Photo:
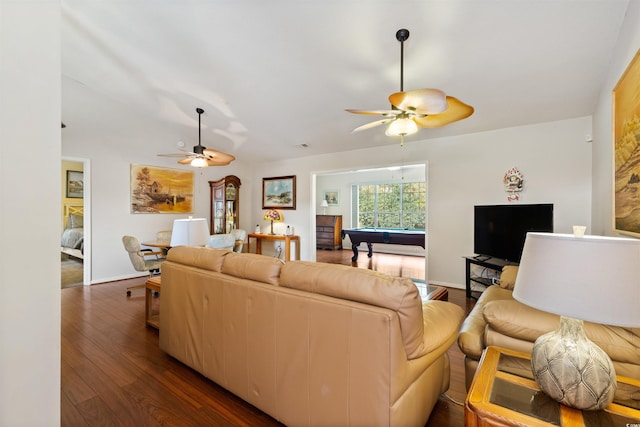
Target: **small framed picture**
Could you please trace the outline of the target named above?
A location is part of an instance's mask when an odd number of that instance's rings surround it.
[[[84,183],[83,178],[83,171],[77,171],[67,170],[66,189],[66,198],[83,198],[83,187]]]
[[[335,206],[339,205],[339,191],[337,190],[330,190],[324,192],[323,199],[326,200],[328,205],[331,206]]]
[[[284,176],[280,177],[263,178],[262,205],[262,209],[296,209],[296,176]]]

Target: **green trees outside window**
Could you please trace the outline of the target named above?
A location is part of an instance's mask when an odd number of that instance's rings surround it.
[[[358,227],[395,228],[405,228],[425,230],[426,183],[422,182],[414,182],[412,183],[383,183],[360,185],[355,186],[356,191]]]

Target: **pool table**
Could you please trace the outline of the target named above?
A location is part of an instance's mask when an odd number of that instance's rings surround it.
[[[358,257],[358,245],[362,242],[366,242],[368,249],[368,257],[372,257],[372,243],[379,243],[405,245],[420,246],[425,249],[425,230],[393,228],[379,228],[365,227],[363,228],[343,229],[341,233],[343,239],[348,235],[351,241],[354,255],[352,261],[357,261]]]

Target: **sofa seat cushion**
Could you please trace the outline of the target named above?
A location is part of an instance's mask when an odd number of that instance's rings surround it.
[[[278,285],[279,278],[283,261],[275,258],[257,254],[253,254],[247,253],[243,254],[231,252],[226,255],[221,272],[235,277],[252,280],[273,285]]]
[[[170,249],[167,255],[167,261],[170,261],[194,267],[217,272],[221,272],[224,259],[230,252],[229,250],[190,246],[178,246]]]
[[[425,354],[422,302],[418,289],[410,279],[393,277],[381,274],[371,270],[361,269],[348,266],[302,261],[292,261],[285,264],[282,268],[280,278],[280,286],[286,287],[372,305],[392,310],[396,312],[399,318],[404,347],[409,360]]]

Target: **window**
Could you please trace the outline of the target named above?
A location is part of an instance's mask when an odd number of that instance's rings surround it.
[[[358,227],[397,228],[407,228],[425,230],[426,182],[413,182],[411,183],[381,183],[358,185],[353,185],[354,195],[354,200],[357,204],[356,209]]]

